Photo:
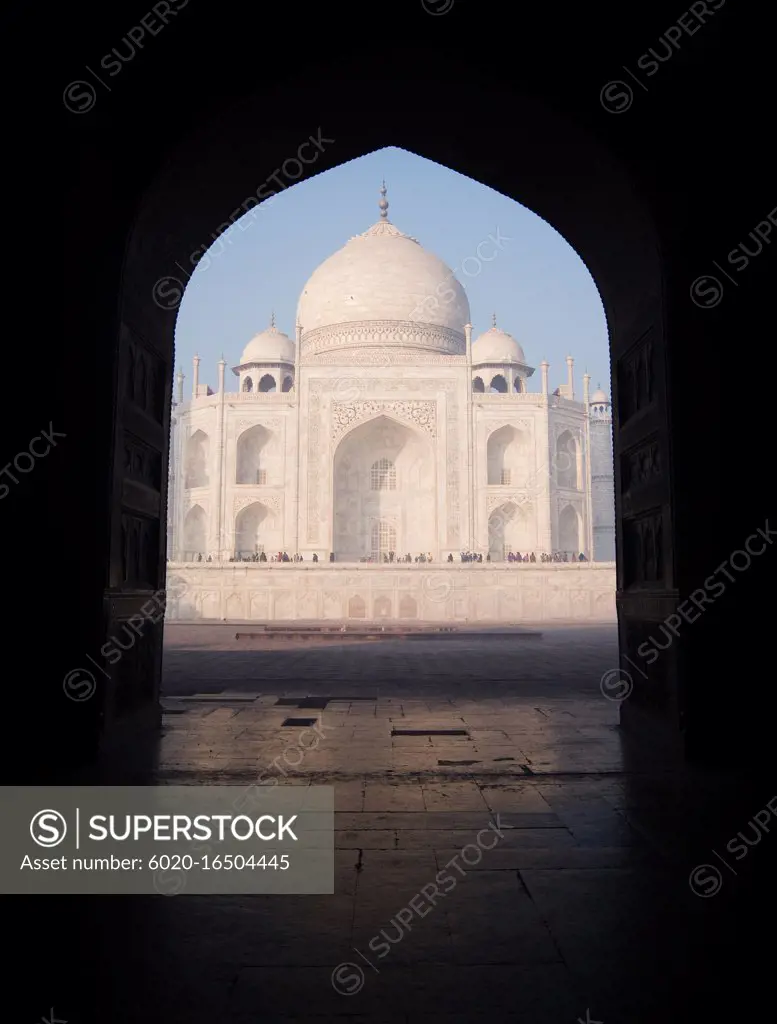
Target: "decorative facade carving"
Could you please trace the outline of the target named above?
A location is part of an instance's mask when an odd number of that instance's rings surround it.
[[[281,513],[283,506],[283,495],[258,493],[253,495],[243,495],[235,497],[233,503],[233,514],[236,515],[243,509],[253,504],[260,504],[266,507],[272,514],[277,516]]]
[[[350,428],[360,423],[368,421],[384,414],[392,415],[422,430],[433,440],[436,436],[436,402],[415,400],[405,401],[391,401],[365,400],[350,402],[333,402],[331,408],[331,438],[335,442]]]
[[[527,419],[499,419],[501,420],[488,421],[484,424],[486,440],[494,432],[507,426],[511,426],[519,430],[524,430],[530,433],[533,431],[533,420]]]
[[[328,352],[334,349],[374,347],[384,348],[402,348],[414,350],[429,350],[452,355],[465,355],[465,341],[464,334],[443,327],[411,321],[371,320],[353,322],[322,327],[305,333],[302,338],[302,354],[304,358]]]
[[[366,348],[359,350],[351,350],[320,353],[308,357],[301,363],[302,367],[311,366],[336,365],[350,368],[364,366],[371,368],[414,365],[453,366],[468,366],[466,355],[444,355],[421,350]]]
[[[252,419],[242,418],[236,422],[236,434],[239,435],[245,430],[253,427],[259,425],[272,432],[281,429],[283,423],[283,419],[279,417],[263,417],[260,419]]]
[[[532,500],[526,492],[514,491],[508,493],[502,492],[499,494],[490,494],[487,496],[486,503],[487,516],[490,516],[494,509],[501,507],[508,504],[513,504],[530,514],[534,512],[534,504]]]

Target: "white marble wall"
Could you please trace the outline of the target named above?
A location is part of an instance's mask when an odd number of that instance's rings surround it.
[[[169,563],[167,584],[169,593],[168,618],[175,620],[280,621],[321,620],[478,623],[563,622],[615,621],[615,564],[526,564],[499,566],[491,564],[391,565],[308,563],[269,565],[264,563],[210,564]]]

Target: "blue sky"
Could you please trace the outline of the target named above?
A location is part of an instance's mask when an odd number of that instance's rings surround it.
[[[560,234],[530,210],[471,179],[406,151],[387,147],[287,188],[253,217],[247,215],[214,244],[186,288],[176,323],[176,362],[186,376],[184,395],[190,397],[193,355],[200,354],[200,382],[217,386],[217,363],[223,353],[227,363],[227,390],[236,390],[237,378],[230,374],[249,338],[267,327],[274,309],[278,327],[293,338],[298,297],[314,269],[355,235],[367,230],[379,217],[378,201],[382,179],[387,183],[390,221],[448,264],[468,293],[475,338],[490,326],[492,313],[496,313],[497,324],[520,341],[529,364],[538,369],[529,382],[529,391],[540,391],[540,361],[549,360],[551,390],[566,380],[565,356],[575,356],[576,393],[582,393],[582,375],[588,368],[594,389],[600,382],[609,394],[609,361],[606,322],[597,288],[584,263]],[[500,250],[487,243],[480,250],[486,256],[498,250],[496,259],[478,264],[477,248],[491,236],[502,238]]]

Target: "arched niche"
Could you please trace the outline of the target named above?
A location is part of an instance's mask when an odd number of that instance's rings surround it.
[[[265,485],[268,481],[268,471],[266,461],[266,453],[272,439],[272,433],[260,423],[243,431],[238,437],[236,447],[236,457],[235,480],[236,484],[247,485]]]
[[[206,487],[209,483],[209,473],[208,466],[210,445],[208,436],[202,429],[198,429],[187,439],[185,451],[185,484],[187,488]]]
[[[525,485],[530,475],[530,442],[528,434],[523,430],[511,425],[505,425],[490,434],[487,444],[487,480],[489,486],[505,486],[520,487]]]

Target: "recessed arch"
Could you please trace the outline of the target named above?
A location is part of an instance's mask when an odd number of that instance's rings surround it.
[[[530,440],[526,431],[511,425],[506,425],[490,433],[487,444],[487,481],[489,486],[524,486],[530,474]]]
[[[510,553],[526,553],[534,549],[536,539],[533,531],[532,522],[526,507],[516,502],[508,501],[493,510],[489,517],[488,528],[488,550],[492,561],[504,561]]]
[[[583,550],[584,545],[581,534],[581,522],[577,510],[570,504],[562,508],[559,514],[558,537],[558,550],[576,558]]]
[[[472,389],[473,393],[485,393],[485,386],[482,377],[476,376],[472,382]]]
[[[184,520],[183,537],[183,561],[195,561],[200,554],[204,556],[207,546],[207,517],[205,511],[199,504],[195,504],[187,512]]]
[[[235,479],[236,484],[264,485],[268,482],[267,451],[272,439],[272,432],[259,423],[245,430],[238,436],[236,448],[236,456]]]
[[[283,379],[282,390],[283,393],[290,393],[293,389],[293,378],[287,374]]]
[[[272,374],[264,374],[260,379],[256,390],[261,393],[272,393],[277,391],[277,382],[275,378]]]
[[[238,557],[248,557],[261,553],[264,549],[268,523],[270,516],[269,509],[260,502],[253,502],[238,512],[234,523],[235,552]]]
[[[243,379],[242,386],[242,391],[248,393],[252,392],[253,388],[253,381],[251,376],[247,376]]]
[[[496,374],[490,381],[488,390],[491,392],[502,393],[507,393],[509,389],[506,378],[503,374]]]
[[[558,437],[556,442],[555,461],[556,480],[559,487],[565,489],[578,490],[582,489],[582,454],[578,438],[570,430],[565,430]]]
[[[207,487],[209,483],[209,452],[210,446],[208,434],[200,429],[196,429],[186,442],[185,455],[185,483],[187,488]]]
[[[354,427],[338,444],[333,461],[333,543],[338,561],[358,561],[365,557],[381,557],[391,551],[432,551],[435,546],[436,506],[435,463],[431,443],[422,432],[389,415],[382,414]],[[374,528],[376,522],[391,523],[391,540],[375,541]]]

